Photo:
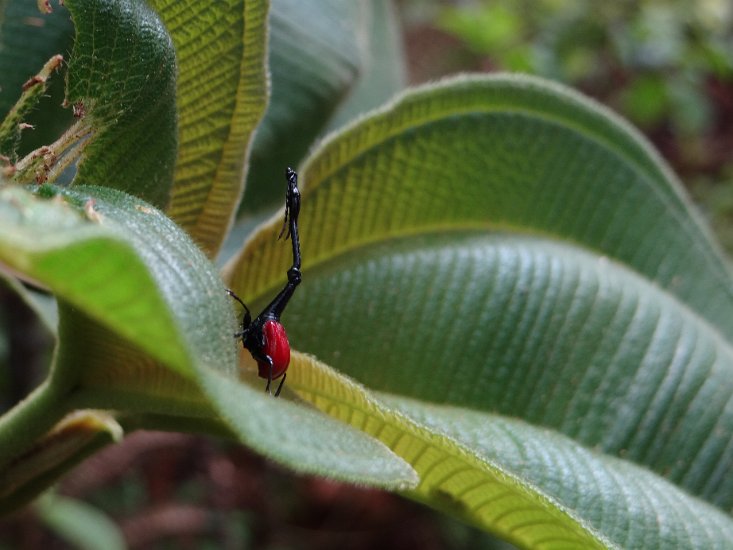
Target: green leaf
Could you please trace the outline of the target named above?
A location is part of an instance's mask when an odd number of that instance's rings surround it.
[[[115,420],[105,413],[97,411],[78,411],[69,415],[29,449],[21,453],[12,461],[4,463],[0,475],[0,515],[7,513],[28,502],[52,483],[63,473],[104,446],[121,440],[122,430]],[[2,455],[8,456],[10,449],[3,449]]]
[[[446,472],[445,464],[435,462],[422,477],[424,486],[410,496],[424,500],[442,500],[445,509],[467,516],[474,521],[505,529],[510,540],[534,533],[537,538],[527,546],[536,547],[546,545],[561,548],[571,548],[571,543],[560,534],[554,522],[543,523],[543,518],[535,516],[524,506],[510,503],[512,482],[525,484],[537,493],[538,500],[543,497],[597,535],[598,541],[621,548],[724,548],[733,535],[733,520],[724,512],[687,494],[669,482],[634,464],[591,451],[560,435],[534,427],[519,420],[447,407],[429,406],[421,403],[389,399],[386,403],[395,402],[397,411],[433,431],[454,439],[465,452],[474,454],[487,464],[487,469],[499,472],[499,488],[487,487],[479,476],[468,476],[459,468]]]
[[[365,5],[335,0],[273,0],[270,16],[269,58],[272,86],[271,101],[253,144],[251,164],[243,207],[250,211],[257,211],[282,199],[284,170],[288,166],[295,166],[310,148],[316,136],[322,132],[340,101],[356,82],[362,62],[359,40],[366,32]]]
[[[178,63],[177,103],[180,147],[175,172],[175,183],[167,213],[191,235],[210,257],[215,256],[231,224],[232,217],[242,194],[250,139],[263,113],[267,98],[267,81],[265,72],[267,3],[237,0],[214,2],[155,0],[151,4],[157,10],[175,44]]]
[[[585,449],[568,438],[517,420],[456,407],[438,406],[390,395],[370,396],[364,389],[307,356],[296,354],[288,381],[302,396],[330,414],[378,437],[394,450],[414,464],[421,480],[417,488],[404,494],[470,522],[522,547],[533,548],[647,548],[722,547],[732,534],[733,522],[728,516],[706,503],[691,497],[670,483],[638,466]]]
[[[573,242],[628,265],[684,301],[719,328],[726,337],[733,336],[733,291],[728,265],[668,168],[637,133],[608,111],[565,88],[538,79],[519,76],[465,77],[411,92],[393,104],[325,141],[312,155],[300,175],[307,192],[302,220],[306,267],[363,244],[402,235],[450,229],[480,227],[538,233]],[[246,252],[229,267],[234,287],[247,296],[257,296],[277,286],[274,281],[287,261],[288,248],[276,247],[265,259],[257,248],[272,244],[272,234],[280,230],[276,218],[265,233],[255,237]]]
[[[105,408],[130,413],[161,415],[194,420],[226,421],[228,429],[248,445],[298,470],[387,487],[414,485],[414,471],[378,442],[305,406],[274,399],[263,392],[259,381],[255,389],[239,378],[233,307],[215,270],[186,234],[152,206],[110,188],[77,187],[70,191],[48,186],[40,188],[37,196],[17,187],[0,189],[0,261],[53,290],[60,302],[59,346],[51,378],[19,407],[0,420],[0,464],[21,452],[51,425],[56,417],[73,408]]]
[[[585,472],[607,469],[611,478],[622,475],[643,494],[661,490],[644,514],[666,516],[664,525],[673,525],[680,510],[667,505],[685,490],[727,510],[733,503],[733,452],[733,379],[731,279],[727,263],[671,173],[640,137],[603,108],[567,90],[540,80],[510,76],[461,78],[417,90],[323,142],[302,169],[303,205],[300,219],[304,264],[303,284],[283,317],[294,347],[315,355],[369,387],[395,395],[394,406],[415,402],[437,416],[432,426],[417,415],[420,427],[439,434],[448,420],[435,405],[454,406],[457,415],[484,414],[488,430],[495,414],[516,417],[541,430],[522,433],[542,448],[541,429],[551,429],[559,454],[588,445],[602,455]],[[257,305],[282,284],[290,250],[275,240],[282,221],[277,217],[259,231],[225,269],[225,278],[239,295]],[[620,506],[591,521],[600,535],[626,548],[626,535],[648,547],[666,547],[666,531],[634,532],[634,508]],[[471,493],[451,492],[451,509],[472,522]],[[687,499],[696,533],[705,529],[709,507]],[[544,506],[584,517],[579,504],[555,502],[558,492]],[[562,460],[547,465],[547,478],[565,484]],[[485,452],[461,436],[461,427],[448,433],[478,457]],[[437,508],[445,508],[440,494],[414,494]],[[520,482],[533,485],[543,478],[538,465],[534,477],[520,471]],[[424,475],[419,458],[397,451]],[[712,540],[728,533],[716,518]],[[640,465],[667,479],[637,474]],[[481,521],[484,528],[500,530],[495,520]],[[587,491],[561,487],[563,495]],[[346,398],[343,409],[356,407]]]
[[[733,484],[726,482],[733,465],[727,450],[733,431],[733,353],[716,331],[681,303],[626,268],[568,246],[533,236],[452,234],[373,245],[316,268],[288,313],[288,330],[295,347],[317,352],[319,357],[373,388],[435,402],[511,415],[561,431],[583,443],[645,465],[707,499],[727,508],[733,497]],[[364,315],[353,314],[368,306]]]
[[[15,408],[0,418],[0,464],[16,458],[73,408],[140,408],[169,406],[170,414],[207,415],[212,413],[194,382],[196,368],[228,369],[232,376],[236,373],[235,352],[230,335],[236,325],[220,279],[209,262],[179,228],[150,205],[113,189],[79,187],[72,191],[44,185],[34,195],[19,187],[0,187],[0,261],[36,284],[49,288],[59,300],[59,344],[50,378]],[[104,399],[107,393],[117,396],[118,400]]]
[[[176,56],[172,41],[160,19],[145,3],[134,0],[122,0],[111,2],[104,0],[82,1],[72,0],[65,3],[71,13],[77,31],[68,69],[66,102],[84,113],[81,124],[76,136],[84,146],[84,153],[74,180],[76,184],[106,185],[135,195],[159,207],[168,203],[177,146],[176,115]]]
[[[191,375],[189,354],[193,347],[200,356],[210,357],[225,366],[227,361],[217,344],[232,343],[223,337],[211,341],[218,328],[225,329],[222,321],[230,310],[225,299],[217,300],[207,294],[215,294],[215,288],[207,289],[203,295],[197,295],[204,283],[216,284],[218,279],[194,246],[174,225],[146,203],[113,190],[98,188],[63,191],[58,188],[41,188],[41,192],[55,194],[56,199],[42,200],[17,187],[7,187],[2,190],[0,206],[0,258],[8,265],[47,286],[66,304],[76,307],[184,375]],[[184,293],[193,290],[194,281],[176,274],[183,262],[195,262],[196,270],[206,273],[208,280],[195,282],[197,292]],[[210,334],[201,334],[196,328],[201,320],[212,327]],[[234,371],[233,357],[230,353],[229,366]],[[182,338],[187,331],[192,335]]]
[[[102,548],[110,550],[124,549],[126,547],[123,535],[117,525],[107,516],[97,509],[83,502],[74,499],[53,494],[48,494],[38,501],[36,509],[43,521],[61,537],[75,548],[92,550]]]

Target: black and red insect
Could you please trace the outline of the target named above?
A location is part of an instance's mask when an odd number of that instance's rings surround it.
[[[287,273],[288,280],[285,286],[253,321],[248,306],[231,290],[227,290],[230,296],[239,302],[245,310],[242,321],[242,329],[234,335],[241,340],[244,348],[248,350],[257,363],[259,377],[267,379],[266,392],[270,394],[272,381],[283,376],[274,396],[279,396],[286,378],[286,373],[290,360],[290,347],[286,332],[280,321],[280,317],[301,280],[301,260],[298,227],[298,218],[300,207],[300,194],[297,184],[297,174],[289,167],[286,171],[287,182],[284,223],[278,238],[290,239],[292,244],[293,262]]]

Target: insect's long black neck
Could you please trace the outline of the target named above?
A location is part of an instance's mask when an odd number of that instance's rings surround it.
[[[260,319],[266,318],[279,320],[287,304],[301,281],[301,258],[298,225],[298,219],[300,207],[300,193],[297,186],[297,174],[289,168],[286,174],[288,181],[288,188],[286,196],[286,205],[284,226],[281,235],[287,229],[285,239],[290,238],[292,244],[293,264],[287,273],[288,281],[285,286],[263,311],[260,315]]]

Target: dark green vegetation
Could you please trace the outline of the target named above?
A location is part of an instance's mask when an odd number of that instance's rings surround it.
[[[386,105],[383,101],[402,86],[403,69],[388,4],[375,1],[369,9],[339,2],[167,2],[70,2],[44,17],[20,1],[2,4],[2,110],[13,114],[0,129],[4,170],[0,199],[0,263],[8,288],[43,316],[57,341],[47,379],[0,418],[0,508],[8,512],[24,505],[85,457],[138,428],[211,434],[235,440],[296,472],[393,490],[527,548],[724,547],[733,537],[733,465],[733,281],[728,263],[672,172],[636,130],[600,105],[548,80],[516,75],[470,75],[408,90]],[[295,352],[282,398],[271,398],[237,353],[235,308],[223,290],[229,286],[258,310],[282,284],[291,249],[277,240],[282,212],[251,228],[282,201],[282,170],[299,160],[303,199],[301,214],[304,282],[283,317]],[[67,533],[99,512],[62,498],[35,505],[48,523]],[[38,55],[18,56],[17,26],[45,17],[38,27]],[[17,125],[37,106],[37,134],[68,125],[34,150]],[[69,115],[58,118],[47,99],[65,73]],[[20,96],[27,74],[37,74],[52,55],[71,52],[66,64],[48,69]],[[65,40],[69,12],[77,30],[72,49]],[[268,92],[266,55],[268,26],[273,93]],[[91,536],[115,537],[103,520]],[[344,127],[343,122],[378,107]]]

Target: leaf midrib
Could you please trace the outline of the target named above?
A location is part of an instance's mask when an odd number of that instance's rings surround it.
[[[495,483],[508,487],[507,491],[516,496],[520,495],[551,516],[564,516],[577,530],[571,528],[566,525],[567,530],[577,535],[587,535],[592,545],[597,545],[603,538],[582,519],[564,505],[556,501],[547,493],[535,485],[519,478],[516,474],[475,454],[467,447],[447,434],[424,427],[361,390],[352,382],[335,378],[333,374],[329,374],[330,382],[341,387],[342,392],[330,392],[321,387],[303,384],[296,373],[296,379],[291,381],[293,388],[311,395],[310,402],[319,401],[329,403],[328,409],[339,408],[346,411],[360,411],[362,420],[358,426],[347,419],[343,419],[361,430],[371,434],[381,440],[380,435],[385,426],[391,426],[401,434],[390,444],[382,441],[394,450],[405,435],[417,440],[422,447],[439,449],[441,457],[437,459],[437,465],[449,457],[465,465],[465,469],[471,472],[479,472],[482,477],[488,476],[493,478]],[[416,489],[405,493],[415,498],[420,498],[420,484]],[[348,394],[357,394],[357,400],[348,401],[343,398]],[[367,422],[369,418],[377,421],[379,425],[376,430],[373,422]],[[547,507],[539,505],[542,502],[550,503]],[[600,545],[604,548],[615,548],[612,546]],[[455,473],[452,469],[450,477]],[[484,410],[479,413],[487,414]],[[503,535],[510,536],[511,532]]]

